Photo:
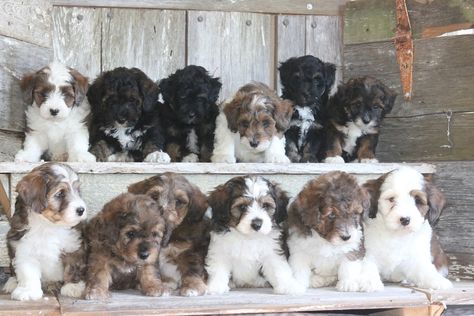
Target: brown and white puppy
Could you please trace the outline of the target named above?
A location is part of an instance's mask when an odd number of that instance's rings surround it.
[[[86,206],[80,195],[78,175],[68,166],[58,163],[46,163],[35,168],[18,182],[16,189],[18,195],[15,205],[15,212],[10,221],[10,229],[7,234],[7,243],[13,276],[8,280],[4,287],[5,292],[11,292],[12,299],[21,300],[36,300],[41,298],[43,294],[42,285],[46,285],[51,282],[65,282],[61,289],[61,294],[68,296],[80,297],[84,291],[85,253],[81,229],[81,223],[86,217]]]
[[[371,208],[364,225],[365,229],[367,256],[377,264],[383,280],[394,282],[406,281],[422,288],[445,289],[452,287],[451,282],[446,278],[448,270],[447,259],[431,226],[437,222],[445,205],[445,199],[442,193],[432,184],[431,180],[425,177],[413,168],[407,167],[401,167],[382,176],[375,180],[371,180],[364,184],[371,196]]]
[[[163,213],[167,227],[160,254],[159,266],[163,280],[170,288],[178,290],[180,295],[187,296],[202,295],[206,293],[206,273],[204,267],[204,260],[209,242],[210,221],[205,215],[208,205],[206,197],[196,186],[192,184],[183,176],[172,173],[165,173],[147,179],[129,186],[128,192],[146,194],[155,200]]]
[[[321,287],[332,285],[337,282],[336,288],[341,291],[375,291],[383,288],[376,266],[372,263],[365,260],[364,237],[362,223],[362,215],[364,211],[368,211],[370,201],[367,192],[359,186],[355,177],[344,172],[334,171],[322,175],[316,179],[309,181],[289,207],[288,234],[289,262],[298,281],[304,286]]]
[[[22,162],[38,162],[43,157],[51,160],[77,162],[95,162],[95,156],[88,152],[89,146],[89,134],[86,122],[90,112],[90,106],[85,96],[88,89],[88,79],[75,70],[59,63],[54,62],[34,73],[25,75],[21,80],[20,84],[24,99],[28,106],[26,112],[26,135],[23,147],[15,156],[15,161]]]
[[[124,193],[107,203],[99,214],[88,223],[86,233],[90,249],[88,260],[88,264],[85,295],[85,299],[107,299],[110,295],[109,289],[120,289],[137,288],[146,296],[160,296],[167,293],[161,281],[159,271],[156,266],[159,256],[160,246],[165,230],[165,223],[157,203],[148,196]]]
[[[237,161],[242,162],[290,162],[285,153],[285,138],[284,133],[288,129],[293,110],[291,101],[279,98],[276,93],[263,83],[255,82],[242,86],[231,100],[226,102],[216,120],[216,127],[214,149],[211,162],[225,162],[232,163]]]

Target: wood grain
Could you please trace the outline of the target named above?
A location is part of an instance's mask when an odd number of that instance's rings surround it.
[[[39,300],[35,301],[20,301],[11,300],[10,295],[0,294],[0,316],[16,316],[33,315],[37,315],[52,316],[61,315],[58,300],[53,296],[48,296]]]

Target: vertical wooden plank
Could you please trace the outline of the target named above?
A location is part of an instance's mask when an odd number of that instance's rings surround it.
[[[137,67],[143,70],[151,79],[156,80],[164,77],[185,65],[186,11],[155,10],[133,9],[103,9],[102,13],[103,27],[102,32],[103,36],[102,47],[102,70],[109,70],[119,66]]]

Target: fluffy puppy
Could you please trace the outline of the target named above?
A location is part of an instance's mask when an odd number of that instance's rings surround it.
[[[77,174],[67,165],[56,163],[47,163],[35,168],[18,182],[16,189],[18,195],[15,206],[15,212],[10,221],[10,229],[7,234],[7,243],[8,251],[11,261],[11,270],[13,274],[4,286],[4,290],[11,293],[12,300],[36,300],[41,298],[43,294],[42,285],[46,285],[51,282],[65,282],[61,289],[61,294],[68,296],[80,297],[84,291],[85,257],[85,252],[81,229],[81,223],[86,217],[86,206],[80,195],[79,188],[80,184]]]
[[[322,175],[316,179],[309,181],[291,204],[288,213],[288,235],[289,261],[298,282],[304,286],[321,287],[332,285],[337,282],[336,288],[341,291],[372,291],[384,289],[377,268],[372,262],[365,260],[364,237],[362,223],[362,213],[368,210],[370,200],[366,191],[359,186],[355,177],[343,172],[334,171]]]
[[[160,81],[159,86],[163,98],[164,104],[162,108],[162,115],[166,141],[166,150],[171,157],[171,161],[196,162],[209,162],[213,150],[214,142],[214,134],[216,117],[219,111],[216,104],[221,87],[221,83],[218,78],[214,78],[210,76],[205,68],[193,65],[189,65],[171,75],[167,78]]]
[[[276,162],[285,163],[290,162],[285,153],[285,132],[288,128],[292,112],[292,103],[288,100],[282,100],[269,87],[262,83],[254,82],[240,88],[232,100],[225,102],[221,111],[216,120],[216,126],[214,152],[211,158],[211,162]]]
[[[387,113],[391,111],[395,101],[396,93],[383,84],[382,82],[372,77],[368,76],[349,80],[346,84],[339,86],[337,92],[330,100],[327,109],[327,123],[325,127],[325,138],[321,150],[320,159],[325,162],[336,163],[352,162],[351,161],[366,163],[379,161],[375,158],[375,153],[378,140],[380,124]]]
[[[85,299],[107,299],[110,295],[109,289],[117,289],[138,288],[144,295],[153,296],[161,296],[165,292],[156,263],[159,257],[160,246],[165,230],[165,222],[156,202],[146,195],[136,195],[125,192],[107,203],[99,214],[88,223],[86,231],[90,249],[88,264],[85,295]]]
[[[431,225],[437,222],[445,203],[444,196],[432,183],[429,179],[410,167],[402,167],[398,169],[388,173],[375,180],[371,180],[364,184],[371,196],[371,206],[369,214],[365,221],[365,229],[367,256],[377,264],[383,280],[394,282],[406,281],[422,288],[445,289],[452,287],[451,282],[446,278],[448,270],[446,256],[442,250],[437,238],[433,233]]]
[[[335,81],[335,74],[336,68],[334,64],[330,63],[325,63],[316,57],[309,55],[291,58],[282,63],[279,68],[280,78],[282,86],[282,98],[291,100],[295,104],[293,114],[290,123],[290,128],[285,132],[286,142],[286,153],[292,162],[317,162],[322,139],[322,130],[325,119],[324,110],[327,105],[328,97]]]
[[[86,95],[91,105],[92,117],[91,132],[91,150],[96,156],[99,161],[135,161],[158,162],[170,162],[170,157],[164,151],[164,138],[159,116],[158,101],[158,86],[139,69],[119,67],[113,70],[105,72],[94,81]]]
[[[88,79],[75,70],[59,63],[54,62],[34,73],[25,75],[21,80],[20,85],[24,99],[28,106],[26,110],[26,135],[23,147],[15,156],[15,162],[38,162],[42,158],[58,161],[83,162],[94,162],[95,158],[89,151],[89,134],[86,122],[90,112],[90,107],[85,97],[88,87]]]
[[[203,295],[206,291],[206,273],[204,267],[204,260],[209,242],[210,221],[204,215],[208,207],[206,196],[183,176],[172,173],[164,173],[131,185],[128,187],[129,192],[146,194],[155,200],[162,211],[167,225],[165,236],[163,240],[160,255],[159,266],[162,276],[162,280],[172,289],[177,289],[180,295],[187,296]]]
[[[209,196],[209,203],[212,208],[212,217],[213,225],[206,263],[209,276],[208,283],[208,293],[220,294],[229,291],[229,280],[232,287],[265,287],[270,283],[275,293],[284,294],[296,294],[304,292],[304,288],[293,278],[292,272],[284,254],[282,236],[282,229],[280,225],[287,217],[286,208],[288,201],[287,195],[274,183],[262,177],[245,176],[232,178],[224,184],[217,187]]]

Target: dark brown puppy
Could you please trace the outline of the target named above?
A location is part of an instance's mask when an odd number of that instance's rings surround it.
[[[128,190],[132,193],[146,194],[152,197],[158,204],[163,213],[167,226],[159,261],[160,270],[164,281],[171,287],[179,290],[179,295],[190,296],[202,295],[206,293],[206,280],[207,276],[204,267],[204,260],[209,242],[210,220],[204,216],[208,206],[206,197],[196,186],[192,184],[183,176],[172,173],[164,173],[131,185]]]

